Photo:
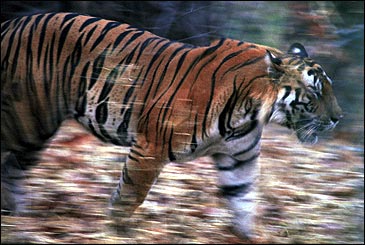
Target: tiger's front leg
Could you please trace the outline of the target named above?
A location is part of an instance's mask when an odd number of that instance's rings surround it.
[[[131,149],[123,169],[117,189],[113,192],[110,201],[110,214],[115,222],[121,222],[120,218],[126,218],[131,216],[135,210],[142,204],[150,189],[156,180],[164,165],[164,163],[159,159],[149,154],[148,150],[137,145],[134,145]],[[119,225],[123,226],[123,224],[115,224]]]
[[[253,239],[256,237],[255,228],[256,202],[257,203],[255,183],[259,173],[259,167],[257,160],[259,152],[255,150],[242,155],[233,157],[225,154],[217,154],[213,156],[215,162],[218,169],[219,185],[222,195],[227,199],[229,208],[233,211],[233,231],[239,236],[245,238]]]

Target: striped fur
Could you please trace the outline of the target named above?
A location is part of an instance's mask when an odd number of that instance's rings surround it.
[[[142,202],[165,164],[172,161],[184,162],[203,156],[212,156],[219,172],[219,185],[235,215],[234,223],[237,231],[242,235],[250,236],[254,233],[252,227],[255,210],[255,181],[259,172],[257,161],[260,151],[260,139],[263,126],[270,121],[278,123],[297,131],[298,138],[302,141],[314,143],[317,131],[334,128],[341,113],[332,92],[330,80],[319,65],[307,57],[304,47],[296,44],[286,54],[273,48],[251,43],[227,39],[218,40],[207,47],[198,47],[168,40],[128,25],[89,16],[69,13],[52,13],[23,17],[1,24],[1,131],[2,163],[2,195],[7,197],[1,205],[21,213],[25,207],[21,183],[21,172],[35,162],[37,154],[66,118],[73,117],[103,141],[131,147],[118,187],[112,195],[110,209],[113,215],[129,216]]]

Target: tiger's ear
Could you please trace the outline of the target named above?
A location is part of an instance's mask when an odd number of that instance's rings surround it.
[[[265,51],[267,51],[266,58],[265,58],[270,68],[269,70],[271,74],[272,73],[274,72],[274,73],[279,75],[284,72],[284,69],[282,65],[282,60],[279,58],[275,56],[268,50]]]
[[[291,45],[287,53],[290,54],[296,55],[302,58],[304,58],[308,57],[308,53],[306,51],[303,45],[299,43],[295,43]]]

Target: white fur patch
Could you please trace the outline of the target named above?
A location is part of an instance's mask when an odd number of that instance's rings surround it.
[[[302,80],[306,83],[310,85],[314,86],[314,75],[310,75],[310,77],[305,70],[302,74]]]
[[[331,79],[331,78],[328,77],[324,71],[323,73],[324,75],[332,86],[333,82]]]
[[[296,54],[297,54],[301,53],[301,49],[297,48],[295,48],[291,51]]]

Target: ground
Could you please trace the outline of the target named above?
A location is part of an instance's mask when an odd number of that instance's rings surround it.
[[[123,160],[122,153],[126,153],[127,149],[102,143],[71,121],[67,121],[42,155],[40,163],[30,171],[26,181],[26,187],[30,193],[31,215],[20,217],[1,215],[1,243],[180,243],[348,243],[364,243],[364,179],[363,146],[356,145],[347,140],[339,140],[337,136],[320,141],[317,145],[305,145],[298,143],[294,135],[288,130],[269,125],[264,133],[260,158],[261,170],[259,189],[257,228],[260,238],[254,241],[241,240],[230,232],[230,214],[216,186],[216,171],[209,158],[203,158],[187,163],[172,163],[166,166],[160,177],[143,204],[129,221],[131,229],[127,232],[117,233],[106,213],[109,196],[118,183]]]

